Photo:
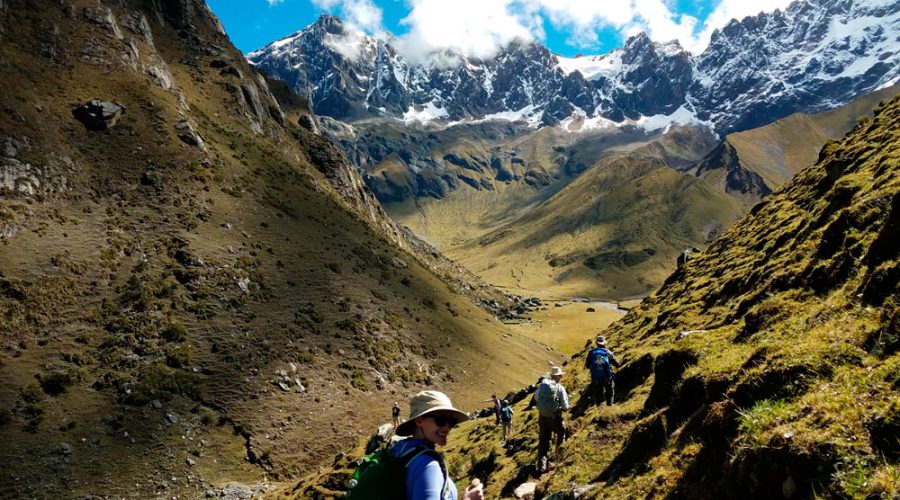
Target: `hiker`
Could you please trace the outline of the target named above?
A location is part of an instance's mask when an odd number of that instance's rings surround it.
[[[500,412],[500,419],[502,426],[502,442],[505,444],[509,435],[511,434],[511,421],[513,413],[514,413],[507,400],[502,400],[502,406]]]
[[[537,388],[534,399],[539,413],[538,423],[539,433],[536,467],[539,473],[547,472],[548,466],[548,453],[551,438],[551,434],[555,434],[555,454],[558,455],[559,449],[566,435],[565,424],[563,420],[563,412],[569,409],[569,402],[566,390],[560,381],[564,373],[560,367],[553,366],[550,373]]]
[[[400,421],[400,415],[401,411],[398,402],[394,402],[392,409],[392,424],[395,430],[398,426]]]
[[[610,407],[613,403],[614,397],[614,374],[612,367],[618,368],[620,364],[616,359],[612,351],[607,348],[606,343],[606,338],[602,335],[598,335],[596,339],[596,347],[589,352],[585,361],[586,367],[590,368],[591,378],[591,390],[598,405],[605,401]]]
[[[482,402],[494,402],[494,408],[493,412],[495,416],[495,424],[500,424],[501,401],[496,394],[492,394],[491,398]]]
[[[398,457],[412,457],[406,464],[405,491],[407,500],[457,500],[457,490],[454,482],[450,479],[442,455],[436,451],[434,447],[446,445],[449,433],[456,425],[468,419],[465,413],[453,407],[449,398],[441,392],[428,390],[420,392],[411,399],[409,419],[400,424],[395,431],[398,436],[412,436],[399,442],[391,448],[391,454]],[[464,491],[463,500],[484,500],[481,484],[474,483]]]

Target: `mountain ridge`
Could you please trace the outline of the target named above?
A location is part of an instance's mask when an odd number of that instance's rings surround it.
[[[898,78],[896,36],[900,29],[900,9],[894,4],[869,0],[802,0],[780,11],[734,20],[713,35],[708,49],[693,57],[675,42],[657,43],[642,33],[628,39],[624,47],[605,55],[561,59],[536,42],[514,41],[490,59],[473,58],[449,50],[439,53],[440,59],[419,63],[408,62],[387,39],[369,37],[344,25],[337,17],[325,15],[308,28],[248,54],[248,58],[267,73],[285,81],[300,94],[309,96],[317,114],[349,121],[378,116],[396,119],[451,122],[467,119],[523,119],[534,125],[565,125],[581,115],[601,127],[633,123],[660,128],[675,121],[707,123],[720,134],[760,126],[795,111],[814,112],[843,103]]]

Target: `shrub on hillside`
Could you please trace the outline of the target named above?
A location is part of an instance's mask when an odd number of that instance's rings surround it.
[[[181,342],[187,339],[188,333],[187,327],[178,321],[172,321],[161,333],[161,335],[165,340],[173,342]]]

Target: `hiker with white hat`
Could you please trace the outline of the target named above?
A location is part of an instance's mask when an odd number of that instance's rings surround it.
[[[406,499],[411,500],[457,500],[457,490],[455,484],[449,477],[443,456],[435,450],[436,446],[446,446],[448,436],[453,427],[469,418],[467,414],[455,408],[446,394],[436,391],[428,390],[417,393],[410,401],[410,409],[409,418],[398,426],[395,433],[399,436],[411,436],[399,442],[391,449],[392,455],[400,457],[412,456],[406,463]],[[464,491],[463,500],[483,500],[482,485],[474,483]]]
[[[392,409],[392,424],[395,429],[399,426],[401,409],[398,402],[394,402]]]
[[[547,472],[548,466],[548,454],[551,438],[551,434],[555,434],[556,438],[555,454],[558,455],[559,449],[566,435],[565,424],[563,420],[563,412],[569,409],[569,401],[566,389],[560,382],[564,373],[559,366],[553,366],[549,374],[542,381],[536,391],[534,400],[539,412],[538,424],[539,434],[536,468],[539,473]]]

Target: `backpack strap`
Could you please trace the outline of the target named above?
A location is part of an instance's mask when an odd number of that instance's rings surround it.
[[[410,455],[413,455],[408,459],[404,461],[404,470],[407,470],[412,461],[422,455],[429,455],[437,461],[441,469],[443,476],[443,485],[441,489],[441,499],[445,497],[449,487],[449,474],[442,456],[434,449],[424,446],[416,446],[402,454],[399,458],[405,458]]]

